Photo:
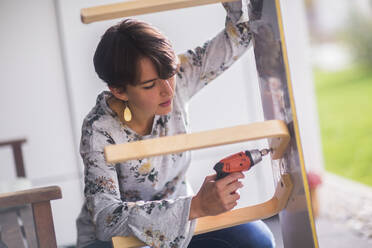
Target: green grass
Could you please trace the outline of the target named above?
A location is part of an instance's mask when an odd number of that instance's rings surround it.
[[[340,175],[365,184],[372,186],[372,71],[367,68],[356,66],[346,70],[335,72],[315,71],[315,80],[318,109],[322,139],[323,153],[325,160],[325,166],[327,171]]]

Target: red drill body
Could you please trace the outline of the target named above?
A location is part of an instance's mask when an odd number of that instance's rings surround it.
[[[214,169],[217,173],[217,180],[226,176],[230,173],[235,172],[246,171],[250,169],[250,168],[261,161],[263,156],[269,153],[271,151],[267,149],[264,149],[260,151],[255,149],[255,150],[240,152],[227,157],[218,162],[214,167]]]

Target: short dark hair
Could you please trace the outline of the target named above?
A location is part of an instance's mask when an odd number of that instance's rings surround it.
[[[177,69],[177,59],[170,42],[161,32],[151,25],[145,22],[134,19],[126,19],[109,28],[102,37],[96,49],[93,60],[96,71],[98,75],[108,86],[124,90],[128,84],[134,85],[138,83],[140,75],[139,67],[139,61],[143,58],[147,57],[152,61],[160,78],[165,79],[169,78],[175,74]]]

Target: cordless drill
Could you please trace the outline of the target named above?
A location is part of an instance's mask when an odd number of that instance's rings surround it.
[[[256,149],[252,150],[248,150],[237,153],[229,156],[221,160],[214,166],[214,170],[217,172],[217,176],[216,181],[224,177],[233,172],[247,171],[262,160],[262,157],[270,153],[272,149],[265,149],[259,150]]]

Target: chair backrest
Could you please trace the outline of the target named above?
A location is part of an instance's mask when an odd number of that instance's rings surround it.
[[[50,200],[59,199],[62,197],[60,188],[57,186],[52,186],[48,187],[45,187],[0,194],[0,248],[7,247],[15,247],[20,248],[25,247],[34,248],[32,247],[48,248],[57,247],[54,229]]]
[[[26,142],[26,139],[14,139],[16,140],[12,140],[4,141],[0,142],[0,147],[3,146],[11,146],[15,163],[15,165],[16,173],[17,177],[26,177],[26,173],[25,173],[23,157],[22,148],[22,144]]]
[[[18,206],[2,209],[0,209],[0,243],[5,247],[37,247],[37,243],[35,229],[33,224],[33,220],[32,209],[30,205],[24,205],[22,206]],[[1,248],[3,247],[0,245]]]

